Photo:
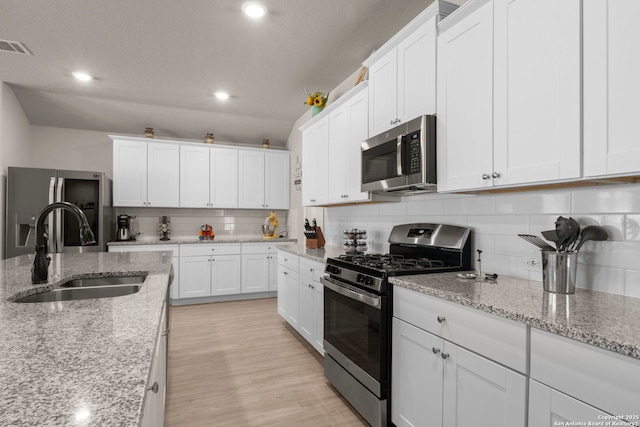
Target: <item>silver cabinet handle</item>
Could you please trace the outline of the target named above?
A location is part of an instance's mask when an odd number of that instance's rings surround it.
[[[443,316],[438,316],[437,319],[438,323],[442,323],[447,319]]]
[[[442,359],[446,359],[450,357],[450,354],[448,353],[442,353],[441,355]]]
[[[151,391],[157,394],[159,387],[157,380],[152,386],[148,387],[147,391],[148,390]]]
[[[436,356],[439,352],[440,353],[441,350],[438,348],[434,347],[433,346],[432,351]]]
[[[493,172],[492,175],[493,178],[499,178],[501,176],[500,173],[496,172]]]
[[[484,173],[483,175],[482,173],[482,178],[483,180],[487,180],[492,177],[488,174]]]
[[[288,275],[288,272],[284,271],[283,273],[284,275]]]

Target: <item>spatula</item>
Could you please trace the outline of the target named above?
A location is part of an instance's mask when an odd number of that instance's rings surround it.
[[[541,238],[539,236],[527,234],[518,234],[518,236],[530,243],[538,247],[543,250],[550,251],[555,251],[556,249],[554,248],[546,242]]]

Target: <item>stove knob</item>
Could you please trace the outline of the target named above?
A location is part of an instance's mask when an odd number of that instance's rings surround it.
[[[356,277],[356,282],[359,283],[363,283],[364,279],[364,275],[360,274],[359,273]]]
[[[365,280],[365,284],[369,286],[373,285],[373,278],[371,277],[366,277]]]

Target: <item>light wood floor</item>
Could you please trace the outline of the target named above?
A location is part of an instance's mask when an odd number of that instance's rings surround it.
[[[171,307],[170,319],[167,405],[165,423],[166,427],[229,426],[339,426],[368,426],[358,415],[329,385],[324,377],[321,356],[308,344],[277,314],[276,298],[256,300],[227,302],[177,307]]]

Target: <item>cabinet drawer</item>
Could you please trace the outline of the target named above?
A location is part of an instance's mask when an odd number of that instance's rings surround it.
[[[179,245],[159,244],[161,245],[126,245],[108,246],[108,252],[119,252],[121,253],[132,252],[163,251],[173,251],[173,256],[175,257],[179,255]]]
[[[218,244],[208,243],[206,244],[188,244],[180,245],[180,256],[226,255],[241,254],[241,243],[233,244],[228,244],[222,243]]]
[[[394,291],[394,300],[393,304],[394,316],[407,322],[502,364],[522,373],[527,373],[527,329],[526,325],[505,319],[404,288],[395,286]]]
[[[278,262],[279,264],[296,272],[298,272],[298,266],[299,258],[298,256],[285,251],[278,251]]]
[[[614,414],[637,415],[640,401],[640,360],[609,351],[587,344],[532,328],[531,335],[531,378],[607,412]]]
[[[260,243],[256,243],[252,242],[253,243],[242,243],[242,254],[275,254],[277,251],[275,244],[271,242]]]
[[[308,259],[309,258],[299,257],[299,274],[310,278],[315,281],[320,282],[320,277],[324,275],[324,264],[319,262]]]

